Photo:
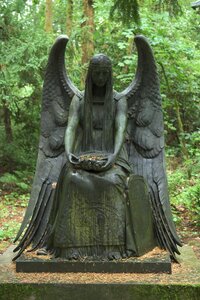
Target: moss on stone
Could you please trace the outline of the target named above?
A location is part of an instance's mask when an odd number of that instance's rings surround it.
[[[142,300],[180,300],[200,300],[200,285],[178,285],[132,284],[61,284],[13,284],[7,283],[0,285],[0,300],[64,300],[68,299],[73,300],[91,300],[95,299],[104,300]]]

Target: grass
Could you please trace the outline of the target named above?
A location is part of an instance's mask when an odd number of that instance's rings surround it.
[[[28,202],[29,197],[29,193],[21,194],[17,192],[2,191],[1,189],[0,204],[0,253],[4,251],[8,246],[8,245],[12,243],[20,227],[23,218],[24,212]]]

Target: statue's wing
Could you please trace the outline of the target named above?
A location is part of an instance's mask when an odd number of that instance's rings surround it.
[[[81,92],[75,87],[69,79],[66,73],[64,59],[65,50],[68,39],[66,36],[60,36],[56,41],[51,50],[49,57],[44,81],[42,102],[41,123],[41,131],[38,156],[35,175],[31,193],[30,199],[23,222],[15,240],[16,241],[21,237],[19,244],[14,251],[19,251],[15,259],[32,243],[34,248],[40,247],[47,233],[47,227],[53,202],[55,187],[61,170],[66,161],[66,157],[64,149],[64,135],[67,122],[69,106],[74,95],[81,96]]]
[[[151,48],[146,38],[142,36],[136,36],[135,41],[138,53],[138,63],[135,80],[121,93],[117,95],[118,99],[125,95],[128,101],[128,116],[127,143],[127,148],[129,157],[129,161],[132,167],[133,172],[144,177],[148,183],[155,228],[158,240],[161,247],[168,250],[175,259],[175,253],[179,253],[176,245],[182,245],[177,235],[175,227],[173,222],[169,200],[167,181],[166,174],[164,156],[164,138],[163,117],[161,103],[161,98],[159,86],[159,80],[154,56]]]

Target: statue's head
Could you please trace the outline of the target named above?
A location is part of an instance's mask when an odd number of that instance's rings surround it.
[[[99,87],[103,87],[109,81],[112,71],[112,66],[111,61],[106,55],[102,54],[98,54],[94,56],[93,57],[90,61],[89,68],[89,72],[91,75],[92,82],[97,86]]]
[[[112,66],[111,61],[105,54],[99,54],[92,57],[90,61],[87,75],[86,80],[84,98],[84,122],[83,145],[83,150],[88,150],[88,145],[91,145],[91,148],[94,149],[93,140],[93,104],[95,101],[95,97],[99,96],[98,101],[102,101],[104,105],[103,130],[103,136],[102,145],[103,149],[107,152],[113,152],[113,130],[109,130],[112,128],[113,124],[115,110],[114,109],[113,89],[112,74]]]

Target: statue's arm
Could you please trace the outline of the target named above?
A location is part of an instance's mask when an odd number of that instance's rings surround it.
[[[72,153],[73,152],[76,135],[76,133],[79,121],[79,117],[80,99],[76,96],[74,96],[74,98],[72,100],[69,111],[68,119],[68,123],[65,134],[65,149],[67,156],[71,162],[70,156]]]
[[[115,127],[114,146],[114,152],[108,156],[108,158],[106,164],[103,166],[102,171],[111,168],[113,164],[114,164],[121,149],[123,145],[125,137],[127,122],[127,102],[125,96],[118,101],[117,106],[116,114],[115,119]]]
[[[117,104],[117,108],[115,122],[115,131],[114,148],[114,156],[117,157],[123,145],[126,131],[127,121],[127,102],[125,97],[124,97],[120,99]]]

